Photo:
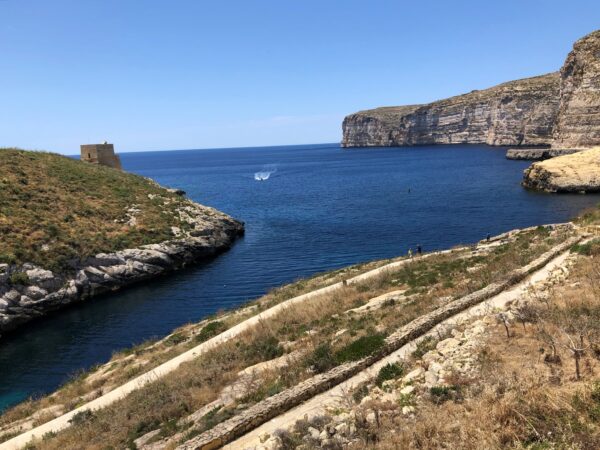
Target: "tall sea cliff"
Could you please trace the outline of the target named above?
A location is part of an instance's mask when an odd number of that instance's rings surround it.
[[[342,147],[394,146],[444,144],[477,144],[523,146],[550,145],[557,148],[586,147],[600,144],[600,29],[577,41],[560,72],[509,82],[483,90],[476,91],[427,104],[377,108],[354,113],[344,118]]]

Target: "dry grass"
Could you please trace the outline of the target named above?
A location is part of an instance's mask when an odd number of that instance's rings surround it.
[[[305,302],[286,309],[276,317],[261,324],[238,339],[180,368],[167,377],[147,386],[117,403],[79,422],[70,429],[40,443],[37,448],[78,448],[81,442],[89,443],[89,448],[99,445],[120,448],[132,444],[133,440],[151,430],[161,428],[161,436],[168,436],[178,432],[199,432],[234,414],[238,405],[223,409],[210,417],[210,421],[197,424],[191,429],[177,424],[178,420],[214,400],[222,388],[237,379],[238,372],[244,368],[280,355],[283,348],[304,350],[305,356],[293,366],[274,370],[265,375],[263,383],[249,393],[242,403],[245,407],[311,376],[315,368],[315,350],[327,346],[323,363],[324,370],[337,364],[335,355],[360,338],[378,334],[386,335],[419,316],[440,306],[440,297],[457,297],[477,289],[492,280],[536,257],[565,236],[561,233],[551,237],[541,230],[524,234],[510,245],[499,247],[486,258],[472,256],[469,251],[412,261],[408,266],[385,273],[381,276]],[[123,358],[128,364],[117,367],[109,379],[113,381],[129,378],[126,366],[168,353],[164,342],[136,350],[131,359]],[[407,289],[410,296],[399,303],[389,302],[380,308],[360,314],[343,312],[364,304],[373,297],[398,289]],[[69,394],[80,400],[82,381],[78,381],[64,391],[61,401],[69,401]],[[199,332],[200,326],[188,326],[180,331],[188,340],[175,346],[178,353],[181,345],[191,345],[190,337]],[[4,423],[16,417],[13,412],[2,417]],[[31,403],[20,406],[23,411],[31,411]],[[98,389],[109,383],[105,380],[92,388]],[[297,294],[296,286],[289,291],[289,295]],[[76,406],[78,401],[71,401],[70,406]],[[339,336],[339,330],[347,330]]]
[[[171,211],[183,204],[186,200],[161,188],[146,178],[105,167],[85,163],[56,154],[8,149],[0,149],[0,233],[3,237],[0,243],[0,263],[19,263],[31,262],[59,272],[70,270],[73,260],[83,259],[101,252],[108,252],[162,241],[172,238],[171,226],[183,226],[175,215],[162,212]],[[136,206],[139,210],[136,227],[125,225],[127,209]],[[148,194],[160,195],[163,200],[149,198]],[[170,204],[163,204],[165,199],[169,200]]]
[[[597,330],[600,326],[600,298],[597,294],[600,286],[600,272],[594,259],[582,258],[570,278],[570,284],[557,288],[544,303],[535,303],[534,312],[524,324],[516,323],[511,326],[509,340],[501,324],[495,327],[480,354],[480,378],[473,383],[457,384],[460,395],[441,404],[423,399],[415,419],[404,417],[397,408],[391,411],[382,411],[380,425],[365,425],[361,440],[351,448],[358,449],[506,449],[600,449],[600,366]],[[579,340],[581,330],[586,330],[583,334],[583,350],[579,356],[581,369],[579,378],[574,368],[574,355],[567,334],[576,334]],[[546,334],[555,334],[556,356],[548,357],[554,353]]]

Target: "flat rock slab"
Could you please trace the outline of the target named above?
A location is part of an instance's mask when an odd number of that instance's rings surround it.
[[[512,160],[544,160],[560,156],[572,154],[581,151],[581,149],[562,149],[540,148],[512,148],[507,150],[506,154],[506,158]]]

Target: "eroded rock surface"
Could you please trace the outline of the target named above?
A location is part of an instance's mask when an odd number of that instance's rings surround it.
[[[243,224],[216,210],[190,201],[177,211],[186,228],[173,231],[174,239],[165,242],[147,245],[133,249],[126,249],[112,253],[102,253],[78,262],[75,269],[71,274],[59,274],[31,264],[16,265],[0,264],[0,334],[11,330],[28,321],[69,304],[86,299],[101,293],[119,289],[127,285],[147,279],[182,267],[195,261],[212,256],[228,248],[237,236],[241,235],[244,230]]]
[[[523,146],[551,145],[559,149],[587,148],[600,144],[600,29],[577,41],[559,73],[553,73],[546,75],[509,82],[487,89],[476,91],[423,105],[384,107],[354,113],[344,118],[342,147],[396,146],[444,144],[477,144]]]
[[[579,152],[571,155],[567,155],[532,164],[529,168],[525,170],[523,184],[526,187],[551,192],[600,192],[600,146],[592,149]]]
[[[559,148],[588,147],[600,144],[600,29],[577,41],[568,56],[560,72],[560,105],[558,117],[554,130],[554,136],[553,147]]]
[[[502,145],[526,145],[531,146],[549,144],[552,139],[552,132],[559,106],[559,77],[556,72],[547,75],[509,82],[488,89],[477,91],[424,105],[417,105],[379,108],[360,112],[348,116],[344,119],[342,146],[347,147],[419,145],[426,144],[456,144],[460,143]]]

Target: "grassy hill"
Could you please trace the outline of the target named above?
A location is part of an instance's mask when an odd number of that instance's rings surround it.
[[[104,167],[81,162],[77,160],[51,153],[26,151],[15,149],[0,149],[0,263],[32,263],[60,272],[68,270],[71,261],[81,259],[95,254],[140,246],[173,238],[171,226],[184,227],[175,210],[189,201],[176,194],[169,192],[146,178]],[[128,223],[133,215],[136,224]]]

